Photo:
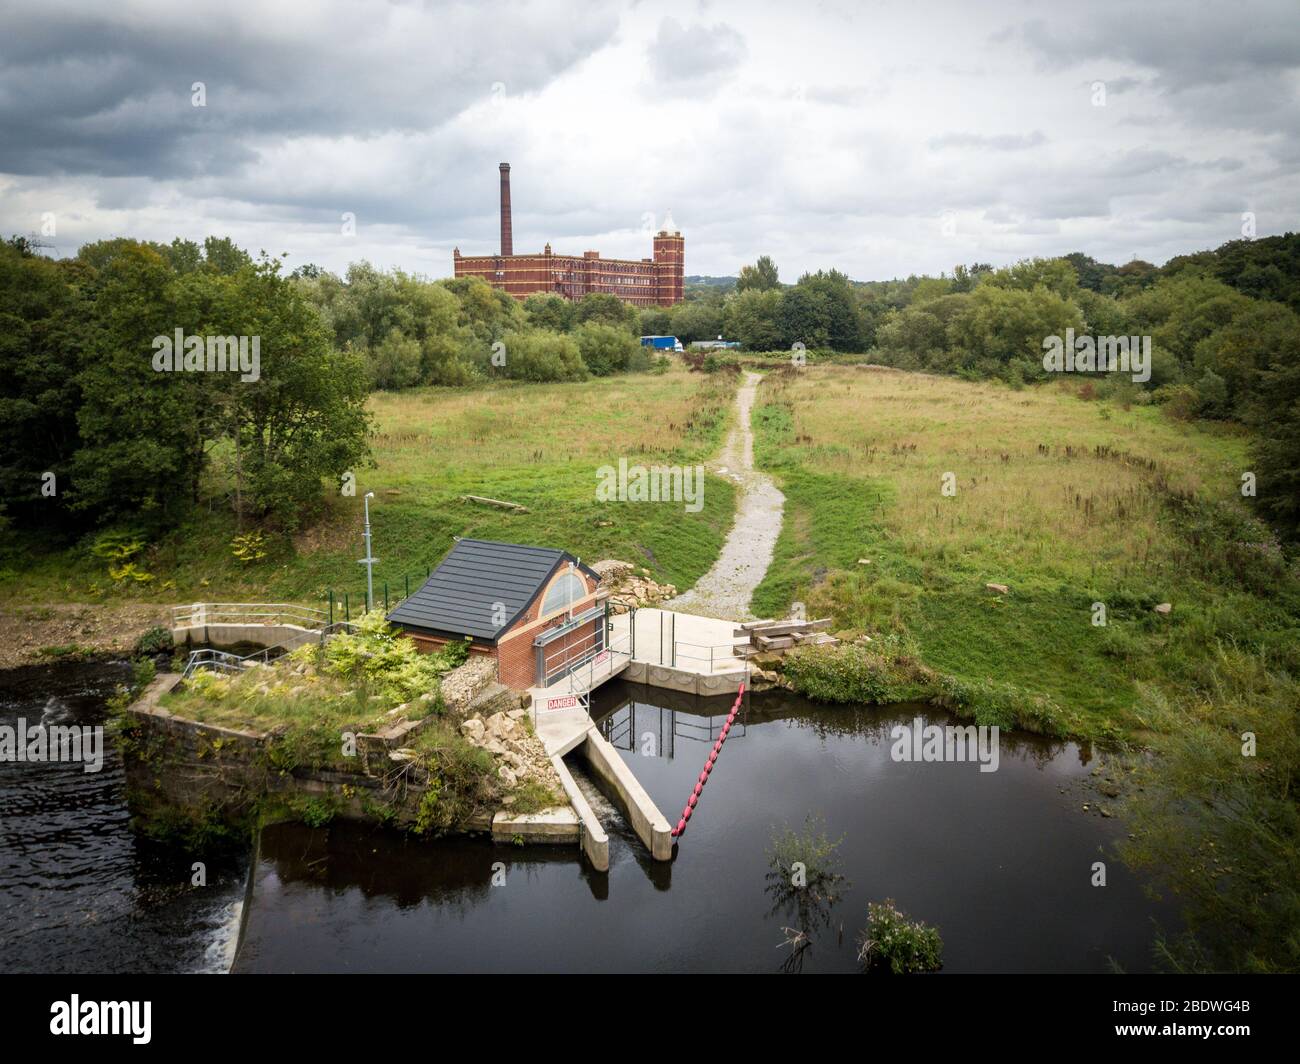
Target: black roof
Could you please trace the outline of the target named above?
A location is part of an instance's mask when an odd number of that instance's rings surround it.
[[[387,614],[389,621],[404,628],[457,637],[468,635],[491,642],[516,622],[560,567],[579,560],[561,550],[474,539],[459,539],[422,587]],[[598,582],[600,576],[583,564],[581,569]],[[505,618],[502,624],[494,624],[494,616]]]

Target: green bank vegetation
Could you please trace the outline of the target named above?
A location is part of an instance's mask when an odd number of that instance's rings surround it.
[[[821,367],[768,375],[755,414],[757,463],[774,474],[788,501],[775,561],[755,595],[755,612],[779,617],[796,600],[813,616],[829,615],[846,639],[869,635],[871,642],[825,650],[801,648],[786,659],[796,687],[820,698],[884,700],[927,696],[983,723],[1126,743],[1154,755],[1134,758],[1128,811],[1135,835],[1125,855],[1185,901],[1193,937],[1161,943],[1171,967],[1290,971],[1300,965],[1300,822],[1294,797],[1300,766],[1300,584],[1295,563],[1238,488],[1248,464],[1248,437],[1234,427],[1179,421],[1157,406],[1097,399],[1075,382],[1023,389],[878,368]],[[955,474],[955,495],[943,495],[944,473]]]

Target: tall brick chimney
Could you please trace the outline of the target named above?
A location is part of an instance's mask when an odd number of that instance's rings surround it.
[[[500,256],[509,256],[513,254],[512,247],[512,231],[510,189],[510,164],[504,162],[499,165],[500,175]]]

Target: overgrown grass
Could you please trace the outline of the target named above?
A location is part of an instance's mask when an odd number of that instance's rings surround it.
[[[758,461],[776,476],[788,501],[775,567],[758,590],[755,609],[773,616],[797,599],[814,615],[829,614],[846,636],[872,633],[870,646],[801,650],[789,658],[797,685],[821,697],[893,698],[911,683],[935,685],[928,697],[982,723],[1074,736],[1115,738],[1139,746],[1126,807],[1132,834],[1123,855],[1182,901],[1188,933],[1158,940],[1161,963],[1179,970],[1300,971],[1300,731],[1300,576],[1238,491],[1248,466],[1241,435],[1172,421],[1153,408],[1084,400],[1068,383],[1022,389],[865,368],[819,367],[768,375],[756,419]],[[904,966],[938,959],[937,944],[904,935]],[[955,474],[956,495],[942,494],[943,473]],[[990,581],[1010,587],[1004,596],[985,588]]]
[[[420,654],[410,639],[395,635],[377,610],[362,618],[354,632],[336,634],[324,647],[308,643],[278,660],[233,674],[200,671],[163,698],[162,706],[179,717],[233,728],[251,730],[278,730],[271,756],[284,762],[276,766],[288,771],[300,764],[332,764],[348,757],[342,751],[344,734],[363,732],[441,712],[439,677],[465,658],[461,646],[453,645],[436,655]]]
[[[645,566],[658,581],[688,587],[710,567],[732,522],[735,488],[726,478],[708,477],[702,512],[691,514],[676,504],[605,503],[596,501],[596,470],[625,456],[630,464],[700,464],[717,451],[730,420],[736,380],[730,374],[689,374],[679,367],[666,374],[622,375],[570,384],[493,383],[470,388],[427,388],[373,395],[375,468],[357,470],[355,497],[326,489],[323,512],[291,540],[267,536],[265,559],[241,563],[230,547],[236,530],[221,496],[227,485],[208,482],[210,502],[164,542],[149,544],[131,561],[152,579],[116,588],[103,561],[92,556],[87,545],[55,545],[20,535],[0,549],[0,592],[13,601],[149,599],[157,601],[288,601],[321,606],[328,589],[349,593],[353,613],[364,598],[364,574],[356,562],[362,547],[362,496],[370,490],[375,553],[382,559],[374,573],[377,596],[387,582],[391,598],[401,597],[408,576],[413,589],[459,535],[565,548],[587,560],[616,556]],[[462,494],[519,502],[529,513],[503,511],[460,502]]]
[[[1237,493],[1246,453],[1242,437],[1169,421],[1156,409],[1082,401],[1067,387],[1012,388],[890,371],[831,366],[769,375],[755,419],[757,462],[775,475],[788,500],[774,565],[755,595],[755,611],[780,616],[792,601],[803,601],[810,615],[831,615],[842,630],[906,633],[925,665],[969,685],[1003,685],[1052,700],[1076,734],[1113,737],[1142,731],[1138,683],[1187,681],[1220,639],[1256,648],[1291,668],[1300,667],[1300,589]],[[943,473],[955,474],[956,495],[943,495]],[[1096,602],[1106,605],[1106,626],[1093,625]],[[1169,617],[1155,614],[1152,607],[1167,600],[1175,606]],[[1011,587],[1004,597],[985,589],[990,581]]]

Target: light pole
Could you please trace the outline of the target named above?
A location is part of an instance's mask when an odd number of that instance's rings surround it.
[[[369,518],[368,501],[374,496],[374,492],[367,492],[363,499],[365,511],[365,519],[364,538],[366,546],[366,557],[358,561],[367,567],[367,591],[366,608],[368,613],[373,607],[373,565],[379,560],[372,556],[371,543],[371,530]]]

